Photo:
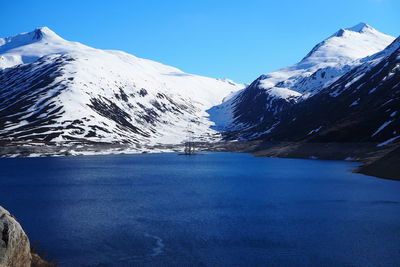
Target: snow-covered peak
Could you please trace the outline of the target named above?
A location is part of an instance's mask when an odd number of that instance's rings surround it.
[[[370,30],[371,32],[371,30],[375,30],[376,31],[374,28],[367,24],[363,22],[360,23],[352,27],[348,28],[345,29],[351,31],[352,31],[360,33]]]
[[[360,23],[352,27],[344,29],[341,29],[336,33],[315,46],[312,50],[300,63],[308,65],[310,64],[314,65],[320,63],[343,63],[346,61],[350,61],[369,56],[382,50],[394,40],[395,38],[380,32],[372,27],[364,23]]]
[[[373,33],[375,34],[380,32],[376,30],[376,29],[365,23],[362,22],[352,27],[341,29],[333,34],[331,37],[341,37],[350,32],[357,33],[361,33],[359,34],[366,33]]]
[[[318,70],[326,68],[333,68],[333,76],[341,75],[341,69],[347,69],[347,65],[355,61],[377,53],[387,47],[395,38],[380,32],[365,23],[360,23],[350,28],[342,29],[337,32],[318,44],[298,63],[288,67],[263,75],[262,88],[267,89],[275,86],[293,90],[303,93],[307,91],[309,84],[303,80],[310,76]],[[332,80],[332,75],[327,75],[323,74],[323,80]],[[316,84],[321,90],[325,82]]]
[[[40,27],[30,32],[24,33],[9,37],[4,38],[0,38],[0,69],[14,66],[19,64],[30,63],[35,61],[41,57],[52,54],[63,54],[73,52],[81,52],[87,50],[94,50],[91,48],[76,42],[72,42],[65,40],[47,27]]]
[[[0,38],[0,53],[3,53],[9,50],[19,47],[27,45],[43,40],[49,41],[56,40],[61,40],[63,39],[54,32],[47,27],[40,27],[30,32],[24,33],[19,34],[14,36],[4,38]]]
[[[34,37],[35,37],[38,39],[62,39],[62,38],[49,28],[46,26],[42,27],[40,27],[35,29],[34,31],[35,35]]]

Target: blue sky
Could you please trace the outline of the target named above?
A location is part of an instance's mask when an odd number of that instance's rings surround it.
[[[196,1],[191,0],[181,1],[176,0],[160,1],[150,0],[144,1],[126,0],[92,1],[88,0],[48,1],[0,0],[1,19],[0,38],[31,30],[40,26],[47,26],[66,39],[83,43],[96,48],[122,50],[140,57],[152,59],[181,69],[186,72],[220,78],[229,78],[239,82],[249,83],[261,74],[295,63],[303,57],[313,46],[341,28],[350,27],[360,22],[365,22],[383,32],[396,36],[400,35],[400,0],[294,0],[264,1],[254,0],[240,1],[210,0]]]

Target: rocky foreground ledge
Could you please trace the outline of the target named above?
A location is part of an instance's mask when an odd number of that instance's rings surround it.
[[[21,226],[17,221],[14,216],[2,207],[0,205],[0,267],[27,267],[36,266],[47,267],[56,266],[53,264],[51,264],[43,260],[35,253],[31,253],[31,249],[29,240],[27,236]]]

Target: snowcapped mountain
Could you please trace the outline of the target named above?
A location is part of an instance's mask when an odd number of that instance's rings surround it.
[[[280,113],[272,125],[270,121],[264,121],[259,124],[256,131],[263,140],[324,143],[331,142],[338,142],[342,143],[353,142],[375,143],[378,148],[400,141],[400,36],[384,50],[362,60],[360,65],[355,67],[320,92]]]
[[[264,75],[259,87],[266,89],[276,87],[289,89],[304,94],[315,94],[328,83],[332,83],[333,80],[347,71],[355,64],[357,64],[357,60],[374,54],[386,48],[395,38],[382,33],[363,22],[353,27],[340,30],[314,47],[299,63],[265,75]],[[311,82],[306,79],[311,77]]]
[[[66,41],[45,26],[36,30],[0,40],[0,140],[39,142],[85,142],[128,143],[140,147],[145,145],[181,143],[186,137],[188,124],[194,134],[202,138],[211,137],[217,133],[209,128],[213,123],[208,119],[205,110],[220,103],[225,96],[244,87],[229,80],[219,80],[185,73],[175,68],[118,51],[96,49],[74,42]]]
[[[209,110],[212,119],[216,121],[217,129],[231,132],[247,130],[249,132],[260,123],[264,121],[274,122],[276,115],[283,110],[316,94],[333,83],[340,77],[362,63],[363,59],[382,50],[392,42],[395,38],[382,33],[363,22],[353,27],[340,30],[314,47],[299,63],[261,76],[245,89],[220,105]],[[245,135],[241,138],[254,138],[258,136]]]

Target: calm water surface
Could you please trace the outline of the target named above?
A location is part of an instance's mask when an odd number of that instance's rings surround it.
[[[257,158],[244,154],[222,153],[211,153],[205,155],[189,157],[167,154],[123,155],[13,159],[0,159],[0,203],[14,214],[26,230],[32,242],[37,244],[62,266],[319,266],[400,266],[400,182],[379,179],[349,172],[358,164],[346,162],[284,159]]]

